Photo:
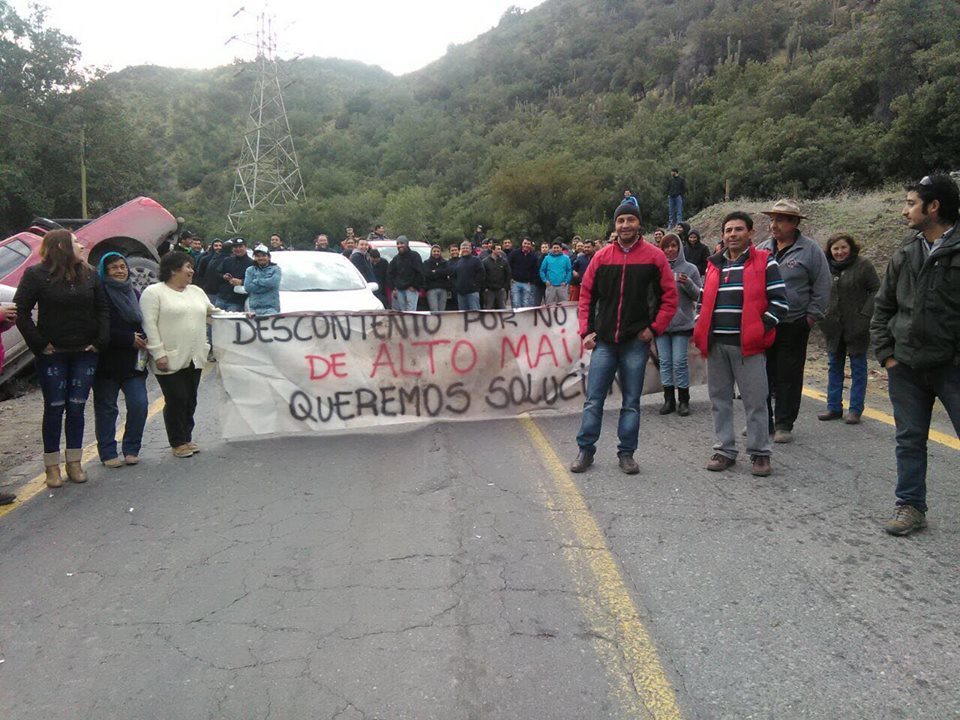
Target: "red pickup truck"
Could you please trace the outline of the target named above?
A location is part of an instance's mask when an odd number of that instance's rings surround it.
[[[135,286],[141,289],[158,280],[159,259],[173,243],[179,228],[178,220],[159,203],[151,198],[138,197],[91,221],[55,221],[38,219],[28,228],[0,242],[0,302],[10,302],[25,269],[40,262],[39,251],[43,235],[48,231],[60,227],[70,227],[87,250],[89,263],[95,266],[106,252],[115,251],[125,254]],[[6,354],[6,361],[0,379],[0,385],[31,361],[32,357],[17,329],[13,328],[2,334],[2,340]]]
[[[157,280],[159,258],[172,244],[179,227],[177,219],[158,202],[148,197],[138,197],[93,220],[86,222],[75,229],[74,233],[87,250],[89,263],[95,266],[106,252],[115,251],[126,255],[134,285],[141,289]],[[38,219],[27,229],[0,242],[0,284],[16,287],[26,269],[40,261],[39,250],[43,235],[48,231],[62,226],[71,227],[69,220],[60,222]]]

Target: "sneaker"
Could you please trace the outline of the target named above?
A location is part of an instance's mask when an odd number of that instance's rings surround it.
[[[751,456],[752,464],[751,475],[765,477],[771,475],[772,471],[771,461],[769,456],[753,455],[755,456]]]
[[[906,535],[914,531],[927,527],[927,523],[925,519],[925,513],[910,505],[900,505],[895,508],[895,513],[893,517],[885,523],[885,531],[891,535],[902,536]]]
[[[16,499],[16,495],[9,493],[0,493],[0,506],[12,504]]]
[[[861,413],[848,412],[848,413],[845,419],[845,424],[853,425],[860,424],[861,420]]]
[[[194,452],[189,446],[189,444],[184,444],[171,449],[172,453],[175,457],[182,458],[188,458],[193,456]]]
[[[774,435],[774,442],[783,444],[786,443],[791,443],[793,440],[792,431],[783,429],[776,429]]]
[[[720,453],[715,453],[705,467],[707,470],[717,472],[727,470],[735,464],[735,459],[726,456]]]
[[[574,473],[581,473],[586,471],[589,466],[593,464],[594,454],[583,451],[580,452],[575,460],[570,466],[570,471]]]
[[[122,467],[125,462],[118,457],[114,457],[104,461],[102,463],[105,467],[114,469]]]
[[[125,455],[124,460],[126,465],[135,465],[139,463],[139,457],[136,455]]]
[[[844,414],[840,411],[832,410],[828,410],[817,415],[819,421],[830,421],[840,419]]]
[[[618,462],[620,470],[625,474],[630,475],[634,475],[639,473],[640,469],[638,464],[632,455],[624,454],[618,454]]]

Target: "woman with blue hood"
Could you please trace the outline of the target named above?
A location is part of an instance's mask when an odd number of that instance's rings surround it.
[[[665,333],[656,338],[664,396],[664,403],[659,412],[664,415],[677,411],[680,416],[689,416],[689,383],[688,348],[695,322],[695,309],[702,285],[701,275],[696,266],[686,260],[684,254],[684,243],[676,233],[671,232],[664,235],[660,242],[660,246],[673,270],[678,293],[678,308]]]
[[[280,302],[279,289],[281,281],[281,268],[272,262],[269,249],[264,244],[258,244],[253,252],[254,264],[246,269],[243,286],[248,295],[248,304],[249,310],[257,315],[280,314]]]
[[[100,355],[93,386],[96,436],[100,461],[108,468],[117,468],[138,463],[148,408],[148,398],[146,386],[146,339],[142,324],[143,320],[139,302],[139,294],[133,286],[125,257],[118,252],[108,252],[99,261],[98,273],[110,305],[110,323],[109,344]],[[122,390],[126,407],[126,419],[121,449],[123,457],[119,456],[116,438],[116,426],[118,415],[118,397]]]

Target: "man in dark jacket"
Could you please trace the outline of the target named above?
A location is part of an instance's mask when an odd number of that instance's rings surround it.
[[[451,272],[451,279],[453,291],[457,298],[458,309],[462,311],[469,310],[480,310],[480,291],[485,285],[483,264],[479,257],[473,255],[470,241],[464,241],[461,245],[461,255],[456,265]]]
[[[219,267],[220,275],[223,281],[218,288],[217,298],[214,304],[223,310],[239,312],[243,311],[245,295],[234,292],[235,287],[243,285],[246,269],[254,264],[253,260],[247,255],[245,241],[241,236],[233,239],[231,255],[222,262]]]
[[[529,237],[523,237],[520,249],[514,249],[508,258],[511,269],[512,282],[511,301],[514,309],[534,306],[534,282],[539,279],[539,258],[533,251],[533,245]]]
[[[640,234],[640,212],[634,204],[624,203],[616,209],[614,220],[618,240],[596,253],[582,280],[578,308],[580,331],[584,348],[592,351],[587,380],[587,394],[577,440],[579,455],[569,468],[573,472],[584,472],[592,463],[601,429],[604,402],[612,387],[615,375],[619,374],[623,398],[618,427],[618,458],[621,471],[631,475],[640,472],[633,455],[638,445],[640,400],[650,343],[655,336],[665,332],[678,307],[678,296],[672,270],[662,251],[643,240]]]
[[[448,296],[452,287],[450,283],[450,269],[447,262],[442,255],[442,248],[438,245],[433,245],[431,249],[431,255],[425,263],[425,283],[428,307],[432,313],[446,310]]]
[[[511,280],[511,271],[510,266],[503,254],[501,244],[495,244],[492,249],[491,254],[482,261],[485,278],[485,282],[483,306],[486,309],[506,309],[506,298],[510,288]]]
[[[419,254],[410,250],[408,239],[402,235],[397,238],[397,254],[390,263],[388,270],[388,283],[393,292],[393,309],[400,311],[416,311],[419,291],[424,285],[424,276],[422,262]]]
[[[934,401],[940,398],[960,438],[960,248],[960,191],[949,175],[933,175],[908,186],[903,216],[914,233],[896,250],[890,260],[876,298],[871,330],[876,358],[887,371],[889,393],[896,423],[897,500],[894,517],[886,523],[885,530],[892,535],[906,535],[925,526],[926,498],[927,443]]]
[[[671,177],[668,181],[667,187],[668,203],[668,215],[669,213],[668,227],[674,228],[677,223],[683,221],[683,197],[685,194],[685,179],[679,173],[678,168],[673,168],[671,172]]]
[[[690,229],[683,247],[684,256],[686,260],[696,266],[702,278],[705,277],[708,260],[711,254],[710,250],[707,246],[703,244],[701,235],[699,231],[695,229]]]
[[[390,305],[389,298],[387,294],[387,283],[388,265],[387,261],[381,258],[379,251],[375,248],[370,248],[367,254],[375,275],[378,288],[373,294],[381,301],[385,309],[390,309]]]

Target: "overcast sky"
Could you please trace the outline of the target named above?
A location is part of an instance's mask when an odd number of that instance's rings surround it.
[[[275,16],[280,58],[297,55],[348,58],[379,66],[397,75],[416,70],[444,55],[449,44],[462,44],[493,28],[507,8],[513,5],[530,10],[544,0],[469,0],[460,3],[449,0],[313,0],[271,0],[267,11]],[[49,9],[48,24],[79,40],[84,64],[119,70],[129,65],[150,64],[188,68],[206,68],[230,63],[236,57],[253,58],[254,49],[235,40],[224,45],[235,34],[253,40],[257,16],[264,8],[263,0],[169,0],[147,3],[130,0],[39,0]],[[12,0],[11,4],[21,16],[27,16],[29,0]],[[243,6],[247,10],[232,17]]]

